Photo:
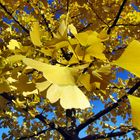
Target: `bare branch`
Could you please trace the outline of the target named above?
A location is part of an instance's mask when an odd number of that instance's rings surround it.
[[[100,16],[99,14],[98,16],[98,14],[94,8],[93,7],[92,1],[91,3],[89,0],[89,3],[91,7],[91,8],[97,17],[99,20],[100,18],[100,21],[104,23],[104,24],[108,26],[108,25]]]
[[[76,130],[78,132],[79,132],[84,128],[101,117],[106,114],[110,112],[112,110],[119,106],[120,103],[124,101],[124,100],[128,98],[127,95],[122,96],[119,100],[118,98],[117,102],[110,105],[106,108],[90,118],[83,123],[78,126]],[[127,94],[131,94],[129,95],[133,94],[133,93],[137,88],[138,90],[138,88],[140,85],[140,81],[138,82],[129,90]]]
[[[41,121],[44,125],[49,127],[49,129],[58,131],[63,137],[68,137],[68,133],[65,129],[65,127],[60,127],[55,125],[54,122],[47,123],[46,118],[46,117],[41,114],[38,114],[34,117],[37,119]],[[16,100],[17,99],[13,96],[5,92],[4,93],[0,93],[0,97],[1,96],[7,100],[8,101],[12,103],[12,100]],[[29,113],[28,110],[29,112],[28,108],[21,108],[23,111]]]
[[[110,34],[113,27],[115,27],[118,21],[123,10],[125,3],[126,5],[127,0],[123,0],[122,5],[121,5],[119,10],[112,25],[108,28],[107,34]]]
[[[114,26],[140,26],[140,23],[136,24],[129,23],[131,24],[117,24]]]
[[[12,13],[10,13],[6,7],[1,3],[0,2],[0,7],[14,20],[27,34],[29,34],[29,30],[24,27],[15,17],[13,17]]]
[[[126,131],[122,131],[111,133],[113,132],[109,133],[108,133],[100,135],[101,134],[94,135],[90,135],[86,137],[81,139],[82,140],[90,140],[103,139],[115,137],[119,136],[119,137],[124,135],[132,131],[135,131],[137,129],[135,128],[131,128],[133,129],[129,129]]]

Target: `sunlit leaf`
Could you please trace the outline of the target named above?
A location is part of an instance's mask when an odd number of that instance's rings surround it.
[[[36,87],[39,91],[40,92],[41,92],[48,88],[51,84],[49,81],[42,81],[44,82],[36,83]]]
[[[30,32],[30,35],[32,43],[37,46],[41,46],[42,45],[40,37],[40,32],[39,23],[37,22],[33,22],[32,24],[32,28]]]
[[[140,113],[140,108],[139,110],[140,104],[140,98],[136,97],[132,95],[128,95],[128,98],[130,102],[131,108],[132,118],[132,122],[133,126],[140,130],[140,117],[139,119]]]
[[[6,46],[11,50],[15,50],[16,48],[20,48],[21,46],[20,42],[16,41],[18,40],[11,39],[9,43],[10,44]]]
[[[36,89],[32,91],[25,91],[23,92],[23,96],[25,96],[25,97],[30,95],[37,94],[38,94],[38,90]]]
[[[62,85],[74,85],[75,83],[74,77],[72,75],[71,70],[67,67],[65,67],[57,65],[52,65],[44,63],[34,60],[28,58],[24,58],[23,61],[26,65],[30,66],[35,69],[39,71],[43,72],[44,77],[50,82],[55,84]]]
[[[74,86],[69,85],[67,86],[63,86],[53,85],[48,89],[47,94],[47,98],[51,101],[49,102],[53,103],[59,100],[60,98],[60,103],[62,107],[66,109],[77,108],[84,109],[90,107],[90,104],[87,98],[84,94],[78,87],[74,85]]]
[[[73,35],[77,34],[77,32],[76,27],[72,24],[71,23],[68,27],[68,28]]]
[[[85,32],[84,32],[76,34],[75,35],[76,38],[82,46],[86,46],[91,45],[97,42],[100,42],[100,40],[101,39],[97,38],[98,33],[94,31],[87,31]]]
[[[6,58],[8,59],[6,59],[8,63],[14,63],[20,61],[24,58],[26,57],[22,55],[13,55],[8,57]]]
[[[102,41],[105,41],[109,39],[109,35],[107,33],[107,28],[105,28],[102,30],[101,31],[98,36]]]
[[[140,60],[140,52],[139,54],[140,50],[140,42],[136,40],[133,40],[127,47],[123,53],[120,57],[120,58],[113,62],[112,64],[118,65],[119,66],[129,71],[139,77],[140,77],[140,62],[139,64]]]
[[[27,102],[25,101],[20,101],[18,97],[16,100],[12,100],[16,107],[19,108],[17,107],[24,108],[26,107],[25,103]]]
[[[90,74],[83,74],[79,76],[78,80],[89,92],[91,89],[90,76]]]

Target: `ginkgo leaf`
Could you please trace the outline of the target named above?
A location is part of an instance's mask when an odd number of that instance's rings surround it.
[[[49,81],[42,81],[44,82],[36,83],[36,87],[39,91],[40,92],[41,92],[48,88],[51,84]]]
[[[139,109],[140,105],[140,98],[136,97],[132,95],[128,95],[128,98],[130,102],[131,107],[132,119],[132,125],[138,129],[140,130],[140,117],[139,119],[140,113],[140,107]]]
[[[33,22],[32,24],[32,28],[30,32],[30,35],[32,43],[37,46],[41,46],[42,44],[40,38],[40,32],[39,23],[37,22]]]
[[[115,61],[111,63],[119,66],[129,71],[139,77],[140,77],[140,62],[139,64],[140,60],[140,42],[136,40],[133,40],[127,47],[121,56]]]
[[[71,25],[68,25],[68,28],[73,35],[77,34],[77,32],[76,28],[73,24],[69,24]]]
[[[75,51],[80,58],[82,58],[79,56],[83,56],[84,53],[84,57],[83,57],[86,62],[89,62],[93,60],[91,60],[91,56],[94,57],[99,58],[97,59],[105,60],[107,59],[104,54],[103,51],[105,50],[105,46],[104,46],[102,42],[101,44],[101,39],[100,39],[96,36],[98,36],[98,33],[94,31],[85,31],[87,32],[80,33],[75,35],[75,36],[81,45],[85,47],[86,48],[82,48],[78,46],[76,47]]]
[[[107,33],[107,28],[105,28],[102,30],[101,31],[98,36],[101,40],[101,41],[105,41],[109,39],[109,35]]]
[[[25,91],[23,92],[23,96],[26,96],[24,97],[34,94],[38,94],[38,90],[36,89],[32,91]]]
[[[8,63],[14,63],[20,61],[24,58],[26,57],[22,55],[13,55],[8,57],[6,58],[8,59],[6,59]]]
[[[100,39],[97,37],[98,33],[94,31],[87,31],[85,32],[84,32],[76,34],[75,35],[76,38],[82,46],[87,46],[97,42],[100,42]]]
[[[59,32],[61,36],[65,36],[66,34],[67,28],[66,21],[64,20],[62,20],[58,29],[58,33]]]
[[[107,59],[104,54],[103,52],[105,49],[104,45],[101,43],[96,43],[98,44],[94,44],[88,47],[86,50],[85,61],[86,59],[86,57],[91,56],[95,57],[102,60],[106,60]]]
[[[70,68],[67,67],[63,67],[58,65],[52,65],[44,63],[34,60],[28,58],[24,58],[23,61],[25,64],[39,71],[43,72],[44,77],[50,82],[55,84],[62,85],[74,85],[75,83],[75,81]]]
[[[90,74],[86,73],[87,74],[83,74],[79,76],[78,80],[89,92],[91,89],[90,78]]]
[[[101,73],[103,73],[105,75],[109,75],[111,72],[111,66],[110,65],[107,65],[103,66],[97,70],[96,71],[96,72]]]
[[[15,50],[16,48],[20,48],[21,46],[20,42],[17,41],[13,39],[11,39],[9,43],[10,44],[6,46],[11,50]]]
[[[87,98],[84,94],[76,85],[72,86],[73,85],[63,86],[53,85],[48,89],[47,94],[47,98],[51,101],[49,102],[53,103],[57,101],[60,99],[60,103],[63,108],[66,109],[77,108],[84,109],[90,107],[90,104]]]
[[[61,89],[60,86],[54,84],[50,87],[49,88],[47,91],[47,95],[46,96],[49,100],[51,103],[55,103],[56,102],[61,98],[61,94],[64,94],[62,93],[63,89],[63,86]]]

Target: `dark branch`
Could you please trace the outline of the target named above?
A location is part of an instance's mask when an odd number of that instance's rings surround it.
[[[91,3],[89,0],[89,6],[90,4],[91,8],[95,14],[98,19],[106,25],[108,26],[108,25],[100,16],[99,14],[98,16],[98,14],[94,8],[93,7],[92,1]]]
[[[111,131],[111,133],[107,133],[102,135],[99,134],[95,135],[90,135],[86,137],[81,139],[82,140],[90,140],[103,139],[115,137],[119,136],[119,137],[124,135],[132,131],[135,131],[137,129],[133,128],[126,131],[124,131],[120,132],[122,131],[112,133]]]
[[[27,34],[29,34],[29,32],[19,21],[14,18],[16,17],[13,17],[12,13],[9,12],[5,6],[1,3],[0,2],[0,7],[14,20]]]
[[[68,6],[66,6],[67,10],[68,13],[69,9],[69,0],[67,0],[66,4],[67,3],[66,5]]]
[[[114,26],[140,26],[140,23],[136,24],[129,23],[127,24],[117,24]]]
[[[117,102],[110,105],[106,108],[98,113],[87,120],[83,123],[78,126],[76,130],[78,132],[79,132],[84,128],[90,124],[98,119],[104,115],[108,113],[112,110],[119,106],[119,103],[124,101],[124,100],[128,98],[127,95],[122,96],[119,100],[118,98]],[[140,87],[140,82],[137,83],[129,90],[127,94],[131,94],[129,95],[133,94],[133,93],[137,88],[138,90],[139,85]]]
[[[107,34],[110,34],[113,27],[115,27],[117,23],[122,12],[125,4],[126,4],[127,0],[123,0],[122,5],[121,5],[119,10],[112,25],[108,28]]]
[[[48,128],[52,130],[56,130],[64,137],[68,137],[67,131],[65,131],[65,128],[57,126],[52,122],[48,123],[47,124],[46,117],[41,114],[38,114],[34,117],[41,121],[44,125],[50,127]],[[13,96],[5,92],[4,93],[0,93],[0,97],[1,96],[8,101],[12,103],[12,100],[16,100],[17,99]],[[21,108],[24,112],[29,113],[28,110],[28,108]]]
[[[53,34],[49,26],[49,21],[47,21],[44,14],[41,14],[42,17],[44,21],[49,33],[50,33],[52,38],[53,38]]]
[[[48,31],[51,35],[52,39],[53,38],[53,34],[50,27],[49,26],[49,20],[48,22],[44,14],[41,14],[41,16],[46,26]],[[40,5],[36,4],[36,7],[41,11],[41,7],[38,6]],[[30,6],[34,8],[30,3],[30,0],[28,0],[27,3],[31,5]],[[42,12],[40,12],[40,13],[41,13]]]

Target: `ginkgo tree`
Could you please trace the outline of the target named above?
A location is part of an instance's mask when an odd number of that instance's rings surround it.
[[[3,132],[2,139],[39,139],[41,140],[46,139],[83,140],[106,139],[129,139],[128,133],[132,131],[131,136],[135,139],[139,137],[140,123],[140,96],[139,92],[140,80],[140,36],[139,32],[140,22],[140,11],[135,9],[139,7],[140,1],[116,0],[47,0],[0,0],[0,48],[0,116],[1,128],[8,128],[8,133]],[[127,79],[118,78],[118,73],[127,73]],[[123,121],[123,123],[118,123],[119,116]],[[104,105],[103,109],[95,108],[101,105]],[[84,129],[82,139],[80,136],[80,132]]]

